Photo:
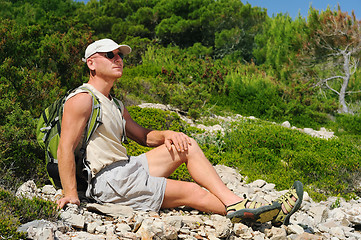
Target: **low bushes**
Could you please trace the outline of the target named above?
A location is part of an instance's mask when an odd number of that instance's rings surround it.
[[[246,64],[230,61],[226,58],[222,59],[213,59],[206,56],[201,57],[195,56],[192,51],[175,47],[163,48],[159,46],[150,46],[144,54],[141,65],[126,66],[123,76],[116,85],[116,93],[124,96],[124,100],[130,104],[144,101],[151,102],[157,102],[174,106],[188,113],[194,120],[202,116],[214,113],[221,114],[225,109],[240,114],[248,116],[252,115],[261,119],[280,122],[288,120],[294,125],[301,127],[307,127],[318,128],[326,124],[329,120],[327,114],[333,114],[338,108],[335,98],[324,98],[318,94],[310,82],[302,82],[296,73],[287,83],[278,80],[273,70],[267,68],[263,68],[252,63]]]
[[[223,151],[222,151],[219,163],[234,167],[240,170],[243,175],[248,176],[250,181],[258,179],[263,179],[276,184],[278,188],[284,189],[289,187],[294,180],[300,180],[307,186],[306,188],[314,199],[320,200],[325,198],[330,195],[352,196],[357,189],[355,184],[360,176],[359,172],[361,168],[359,161],[361,158],[361,150],[350,142],[338,138],[327,140],[312,137],[303,133],[276,125],[263,122],[256,122],[242,121],[234,124],[224,137]]]
[[[352,134],[360,134],[361,132],[361,114],[354,115],[350,114],[339,114],[336,119],[336,122],[338,126],[338,130],[345,131]]]
[[[58,214],[55,203],[54,203],[37,198],[31,199],[23,198],[21,199],[14,196],[14,194],[0,187],[0,233],[1,239],[25,239],[25,234],[17,231],[17,229],[20,225],[33,220],[40,219],[56,220]]]
[[[46,177],[45,170],[45,166],[44,153],[37,144],[35,135],[36,121],[31,116],[29,112],[22,110],[16,102],[11,101],[11,99],[0,97],[0,180],[0,185],[9,187],[13,190],[21,184],[21,182],[29,179],[33,179],[38,182],[44,182]]]

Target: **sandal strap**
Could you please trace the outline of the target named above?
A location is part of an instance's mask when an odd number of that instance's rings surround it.
[[[252,209],[261,207],[262,205],[262,203],[253,201],[251,201],[251,203],[248,208]]]
[[[249,199],[245,199],[243,200],[228,206],[226,206],[227,215],[230,212],[238,211],[239,210],[249,208],[247,209],[252,209],[261,207],[262,205],[262,203],[253,201],[250,201]],[[250,203],[249,206],[250,207],[247,207],[248,203]]]
[[[248,199],[244,199],[244,200],[237,202],[231,205],[226,206],[227,215],[230,212],[236,211],[242,209],[247,208],[245,207],[249,200]]]
[[[294,207],[298,198],[298,196],[295,190],[296,189],[291,189],[289,192],[282,196],[278,199],[276,201],[284,205],[288,213]],[[296,198],[296,201],[294,201],[292,197]]]
[[[303,196],[303,192],[302,183],[298,182],[296,183],[295,181],[295,183],[288,192],[277,199],[274,201],[279,203],[285,207],[286,213],[281,207],[281,209],[277,215],[271,222],[275,225],[286,224],[287,226],[290,217],[300,206]],[[298,189],[295,188],[295,184],[299,184]],[[293,196],[296,200],[296,201],[292,199]]]

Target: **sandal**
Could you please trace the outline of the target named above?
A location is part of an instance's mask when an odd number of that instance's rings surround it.
[[[277,201],[275,204],[263,205],[260,203],[248,200],[249,199],[245,199],[232,205],[226,206],[227,213],[226,217],[231,219],[232,223],[237,223],[242,221],[249,222],[258,222],[262,223],[267,222],[273,219],[280,211],[281,206]],[[246,207],[249,202],[250,204],[248,208]]]
[[[272,221],[272,225],[275,226],[279,226],[283,224],[285,225],[289,225],[289,221],[292,214],[296,212],[300,207],[303,199],[303,186],[301,182],[297,181],[296,181],[288,192],[277,199],[274,201],[280,203],[281,205],[283,204],[286,210],[286,212],[284,212],[281,208],[281,210],[278,214]],[[297,199],[295,202],[292,198],[292,196]]]
[[[251,222],[256,222],[263,223],[271,221],[274,226],[279,226],[283,224],[288,225],[289,221],[291,215],[298,210],[301,204],[303,196],[303,187],[301,182],[296,181],[288,192],[277,199],[268,205],[263,205],[259,203],[245,199],[237,203],[230,205],[226,207],[227,213],[227,218],[230,218],[233,223],[242,222],[240,221]],[[282,207],[283,203],[288,213],[283,212]],[[297,200],[295,202],[292,198],[293,195]],[[252,202],[248,208],[246,207],[249,202]]]

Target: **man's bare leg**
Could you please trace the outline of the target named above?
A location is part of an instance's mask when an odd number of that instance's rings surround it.
[[[167,185],[164,200],[162,207],[165,208],[176,207],[184,205],[203,211],[216,213],[225,214],[225,206],[227,206],[243,200],[242,198],[236,195],[226,187],[211,164],[205,156],[203,152],[195,141],[192,138],[192,143],[189,147],[188,151],[184,152],[178,152],[174,147],[171,152],[163,145],[146,153],[148,161],[150,173],[153,176],[169,177],[182,163],[185,163],[191,176],[199,185],[193,183],[177,181],[167,179]],[[199,186],[200,185],[209,190],[207,191]],[[287,212],[284,206],[282,204],[282,209]]]
[[[224,215],[226,214],[226,210],[224,204],[214,195],[201,187],[197,184],[193,182],[177,181],[178,180],[167,179],[167,182],[164,199],[161,208],[170,208],[182,206],[187,206],[204,212],[221,214]]]
[[[239,196],[235,195],[232,191],[227,188],[196,142],[192,139],[191,144],[186,152],[177,152],[174,147],[171,152],[163,145],[152,150],[146,153],[148,161],[150,173],[153,176],[157,176],[168,177],[172,173],[183,163],[185,163],[191,176],[199,186],[193,183],[175,183],[172,181],[167,181],[167,189],[166,189],[164,206],[186,205],[191,207],[195,204],[199,204],[199,199],[193,197],[189,199],[190,193],[194,194],[196,193],[204,197],[209,200],[204,202],[204,208],[208,208],[210,204],[214,204],[214,206],[218,206],[217,209],[221,206],[222,210],[220,209],[216,211],[212,208],[214,212],[224,212],[225,205],[229,205],[242,200]],[[200,186],[206,188],[209,192],[201,188]],[[183,191],[180,191],[180,187],[184,187]],[[201,210],[199,205],[197,209]],[[178,201],[186,201],[181,203]],[[176,196],[177,193],[180,196]]]

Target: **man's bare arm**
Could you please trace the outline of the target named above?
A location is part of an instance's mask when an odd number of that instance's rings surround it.
[[[92,105],[92,99],[90,95],[86,93],[80,93],[71,98],[66,103],[65,102],[61,128],[61,136],[58,148],[58,159],[59,173],[64,193],[64,197],[58,201],[58,207],[62,208],[68,203],[80,204],[77,191],[76,173],[76,169],[74,152],[80,140],[91,113]]]
[[[173,145],[175,146],[177,151],[181,152],[189,150],[187,146],[191,144],[191,139],[184,133],[167,130],[162,131],[152,130],[147,129],[141,126],[134,121],[131,117],[129,113],[125,107],[123,115],[126,121],[126,132],[128,137],[140,144],[144,146],[155,147],[165,144],[168,149],[171,150]]]

